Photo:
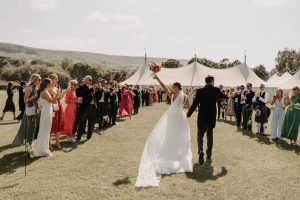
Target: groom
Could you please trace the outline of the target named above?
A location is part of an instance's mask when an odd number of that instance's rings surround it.
[[[208,75],[205,79],[206,84],[204,88],[198,89],[194,101],[187,114],[188,119],[199,105],[200,106],[198,114],[198,119],[197,123],[198,127],[198,133],[197,137],[198,143],[199,165],[204,165],[203,140],[204,135],[207,131],[207,148],[206,152],[207,156],[207,161],[211,161],[211,157],[213,144],[213,130],[216,124],[216,115],[217,113],[216,108],[216,104],[219,99],[229,99],[226,95],[222,93],[220,89],[214,87],[214,77]]]

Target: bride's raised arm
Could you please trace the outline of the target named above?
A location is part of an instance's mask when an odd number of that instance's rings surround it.
[[[156,74],[154,77],[154,80],[155,78],[166,92],[169,97],[172,98],[171,95],[172,97],[172,93],[171,92],[159,78]]]

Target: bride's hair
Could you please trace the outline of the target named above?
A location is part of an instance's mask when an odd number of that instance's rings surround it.
[[[47,78],[46,78],[44,79],[43,79],[41,84],[38,90],[38,97],[40,97],[40,93],[45,89],[46,89],[49,84],[51,83],[51,79]]]
[[[180,90],[182,90],[182,87],[180,83],[179,82],[175,82],[174,84],[173,82],[173,86],[179,89]]]

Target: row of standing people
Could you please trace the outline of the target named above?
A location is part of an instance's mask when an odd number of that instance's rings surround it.
[[[266,136],[265,132],[266,124],[270,115],[272,114],[271,129],[271,138],[275,141],[284,138],[288,138],[291,145],[296,143],[300,121],[300,112],[299,108],[300,98],[300,92],[298,87],[294,87],[292,90],[292,95],[284,94],[282,89],[277,89],[276,92],[271,101],[271,109],[267,105],[271,95],[265,90],[265,86],[261,83],[260,87],[260,91],[256,93],[252,90],[252,84],[248,82],[246,88],[242,85],[237,88],[235,92],[234,88],[224,91],[222,85],[219,86],[220,90],[228,96],[228,99],[221,99],[218,103],[218,118],[222,117],[224,120],[228,115],[230,118],[235,117],[237,127],[246,130],[252,131],[252,118],[253,112],[255,117],[254,121],[257,122],[257,135],[262,136]]]
[[[51,155],[50,148],[51,148],[50,139],[51,134],[56,136],[56,146],[60,149],[60,135],[64,135],[68,136],[69,140],[74,142],[73,136],[77,131],[77,142],[81,139],[82,134],[85,132],[86,124],[88,123],[87,139],[91,138],[95,122],[99,123],[99,129],[103,128],[103,117],[108,116],[110,125],[115,125],[117,113],[118,109],[121,116],[130,115],[134,106],[137,115],[139,104],[137,108],[130,99],[134,96],[135,89],[133,90],[128,86],[124,86],[119,90],[119,85],[115,82],[108,84],[103,80],[92,86],[92,80],[91,76],[86,76],[79,88],[76,80],[72,80],[67,90],[62,92],[58,86],[58,75],[52,74],[41,82],[41,77],[37,74],[32,75],[28,84],[24,89],[24,101],[25,107],[21,125],[12,145],[17,146],[23,145],[24,141],[29,143],[29,151],[37,156],[46,156]],[[64,110],[61,101],[65,97],[66,108]],[[33,148],[33,140],[37,138],[36,147]],[[133,100],[137,101],[138,97]],[[127,114],[122,111],[126,110]]]

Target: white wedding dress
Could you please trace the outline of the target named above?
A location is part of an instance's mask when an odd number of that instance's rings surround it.
[[[183,92],[180,92],[174,101],[172,95],[171,101],[171,105],[169,108],[160,119],[152,131],[145,145],[140,163],[139,170],[135,186],[140,187],[159,186],[160,179],[162,174],[169,174],[183,172],[193,172],[192,161],[192,154],[190,144],[190,128],[185,114],[183,108],[185,98]]]
[[[50,103],[46,100],[40,97],[39,102],[41,106],[41,112],[39,128],[38,134],[35,151],[35,155],[36,157],[45,156],[51,156],[52,154],[49,149],[49,142],[51,129],[52,123],[52,111],[53,113],[52,103]]]

